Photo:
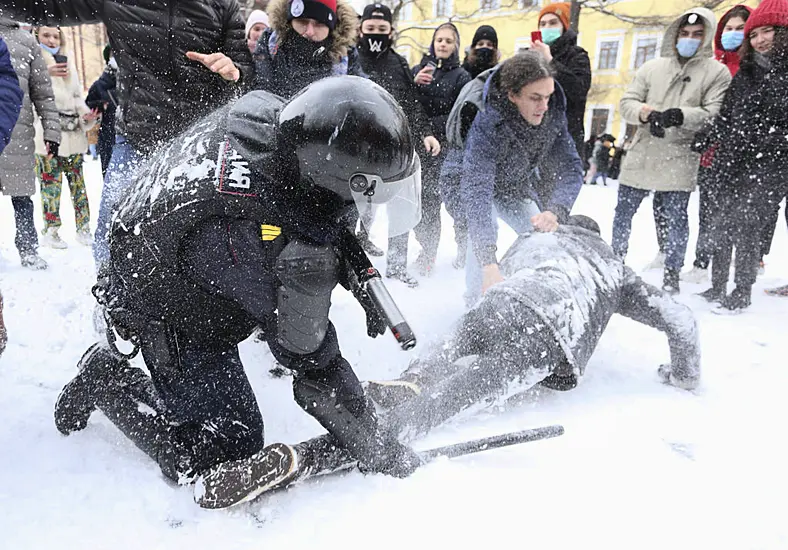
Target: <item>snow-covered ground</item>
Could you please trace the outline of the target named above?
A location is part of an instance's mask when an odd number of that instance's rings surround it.
[[[9,198],[0,199],[0,278],[10,342],[0,362],[0,549],[244,548],[378,549],[399,548],[604,548],[608,549],[683,548],[788,548],[788,452],[785,445],[788,377],[785,340],[788,335],[788,300],[764,296],[762,288],[788,282],[788,240],[782,216],[765,275],[758,280],[751,308],[739,316],[718,316],[694,294],[706,287],[685,284],[679,299],[695,310],[702,330],[703,383],[695,395],[659,383],[655,369],[669,358],[664,336],[620,317],[612,321],[578,389],[564,394],[545,390],[504,408],[459,418],[417,443],[420,448],[552,423],[564,424],[567,433],[561,438],[429,464],[405,480],[354,473],[313,481],[229,511],[204,511],[193,504],[191,488],[166,484],[155,465],[129,442],[100,414],[94,414],[86,430],[65,438],[54,429],[52,410],[58,391],[73,376],[78,358],[93,341],[91,326],[93,267],[90,251],[74,242],[73,217],[67,195],[63,201],[64,235],[70,249],[40,251],[51,267],[46,273],[23,270],[13,245],[13,214]],[[337,291],[332,316],[345,354],[364,379],[396,376],[427,341],[445,332],[462,312],[463,275],[450,266],[455,251],[448,217],[435,274],[414,290],[390,282],[389,287],[423,344],[411,352],[400,351],[389,334],[373,341],[365,336],[363,312],[348,294]],[[289,381],[268,376],[273,360],[265,345],[249,340],[241,345],[242,356],[267,424],[267,440],[294,442],[319,433],[321,427],[293,403]],[[650,200],[645,202],[635,220],[628,262],[638,270],[656,253]],[[584,187],[575,211],[596,217],[609,240],[616,187]],[[90,204],[97,213],[101,182],[98,162],[87,163]],[[697,194],[691,203],[694,245],[697,214]],[[645,273],[651,283],[660,283],[660,273]],[[383,245],[382,228],[375,228],[374,240]],[[507,228],[502,233],[503,245],[514,240]]]

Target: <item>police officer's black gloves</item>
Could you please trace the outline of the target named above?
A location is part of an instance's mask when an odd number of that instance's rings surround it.
[[[360,290],[355,295],[358,301],[362,306],[366,313],[367,331],[369,337],[375,338],[379,335],[384,335],[387,328],[387,324],[384,317],[380,313],[377,307],[372,300],[367,292]]]
[[[667,128],[679,126],[683,126],[684,118],[683,111],[679,108],[672,108],[665,110],[662,114],[664,127]]]
[[[664,124],[663,113],[659,111],[653,111],[648,115],[647,121],[650,125],[650,132],[654,137],[661,138],[665,138],[665,128]]]

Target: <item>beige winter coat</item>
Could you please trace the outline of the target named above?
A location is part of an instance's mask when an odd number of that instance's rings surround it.
[[[14,68],[24,94],[22,109],[17,123],[13,131],[11,141],[0,157],[0,188],[5,196],[33,196],[36,192],[35,163],[35,137],[33,107],[44,120],[45,136],[49,141],[60,142],[60,126],[49,75],[38,44],[35,39],[29,32],[21,30],[17,24],[9,20],[0,18],[0,34],[6,42],[9,50]]]
[[[659,191],[691,191],[695,189],[699,155],[689,149],[696,131],[718,112],[731,80],[730,70],[713,58],[713,47],[716,25],[714,14],[708,9],[696,8],[686,12],[700,15],[706,28],[704,40],[697,54],[682,66],[675,48],[681,17],[677,18],[666,31],[662,46],[661,57],[647,62],[637,71],[634,80],[620,102],[621,114],[626,121],[639,126],[630,148],[622,163],[619,183],[635,188]],[[651,136],[648,123],[641,123],[639,116],[644,103],[659,111],[680,107],[685,118],[682,126],[667,129],[664,139]]]
[[[61,122],[61,138],[58,155],[62,157],[86,153],[88,146],[87,131],[95,126],[97,120],[84,121],[83,116],[91,111],[84,101],[84,91],[70,53],[61,47],[60,53],[69,57],[67,62],[69,73],[68,77],[51,77],[52,86]],[[40,118],[36,117],[36,153],[40,155],[46,154]],[[41,48],[41,53],[48,68],[55,64],[54,56]],[[65,121],[71,119],[77,124],[76,130],[68,130]]]

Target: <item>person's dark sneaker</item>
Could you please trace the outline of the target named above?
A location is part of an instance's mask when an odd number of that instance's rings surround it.
[[[398,269],[390,269],[386,271],[386,278],[394,279],[404,283],[411,288],[418,287],[419,283],[417,279],[410,274],[406,269],[402,268]]]
[[[743,289],[739,287],[736,287],[731,294],[721,300],[719,308],[731,312],[740,312],[742,311],[751,305],[751,289]]]
[[[665,268],[663,278],[662,290],[671,295],[677,295],[680,291],[680,271],[675,269]]]
[[[357,236],[360,244],[365,252],[369,255],[375,257],[381,257],[384,255],[384,251],[371,242],[368,237],[359,234]]]
[[[700,297],[711,303],[719,303],[725,298],[726,294],[725,289],[719,289],[712,287],[696,295]]]
[[[71,381],[66,384],[59,394],[55,405],[54,416],[56,426],[59,431],[65,435],[84,429],[92,412],[96,409],[96,404],[99,393],[127,363],[114,355],[106,348],[95,343],[87,350],[78,363],[78,373]]]

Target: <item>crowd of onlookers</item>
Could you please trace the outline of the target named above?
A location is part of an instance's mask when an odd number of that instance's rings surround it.
[[[528,50],[503,61],[495,28],[482,24],[464,50],[457,27],[449,21],[437,27],[424,57],[413,67],[395,51],[396,31],[392,12],[385,4],[369,4],[360,15],[344,0],[271,0],[265,12],[255,9],[244,22],[237,0],[185,0],[166,9],[153,0],[126,3],[104,0],[100,11],[86,1],[0,1],[0,52],[8,91],[0,95],[4,150],[0,158],[0,191],[12,199],[16,225],[16,244],[23,267],[46,269],[37,246],[67,247],[59,233],[63,178],[67,181],[75,212],[77,242],[92,247],[99,275],[108,260],[107,234],[112,213],[138,165],[164,141],[172,138],[200,116],[249,90],[264,90],[288,98],[318,79],[338,75],[368,77],[390,92],[403,108],[418,146],[422,173],[422,219],[413,234],[421,249],[415,266],[420,276],[428,276],[434,268],[441,231],[441,205],[452,215],[457,245],[456,267],[467,269],[467,303],[501,279],[496,256],[497,218],[521,233],[571,222],[571,209],[582,184],[619,180],[612,246],[622,258],[626,255],[632,219],[643,199],[652,194],[659,254],[652,265],[664,269],[663,290],[678,293],[681,279],[702,283],[711,275],[712,287],[701,295],[729,310],[747,308],[756,276],[770,245],[779,205],[788,192],[788,112],[781,103],[788,89],[788,0],[764,0],[756,10],[736,5],[717,23],[713,12],[698,6],[677,17],[665,33],[660,57],[641,65],[620,104],[623,119],[638,129],[620,148],[609,133],[585,141],[583,124],[592,73],[589,58],[570,25],[570,3],[545,4],[538,16],[538,36]],[[110,44],[105,51],[106,70],[85,95],[58,24],[105,23]],[[95,237],[90,233],[90,210],[82,166],[89,147],[88,133],[95,135],[104,179]],[[389,240],[386,275],[414,287],[419,283],[407,266],[409,235]],[[700,189],[700,231],[692,270],[681,274],[689,238],[688,201],[697,184]],[[384,255],[369,238],[370,218],[362,215],[357,234],[369,255]],[[38,181],[44,219],[40,239],[32,216]],[[735,248],[735,290],[727,294],[728,272]],[[37,25],[32,32],[21,29],[17,21]],[[785,286],[771,292],[785,296]]]

